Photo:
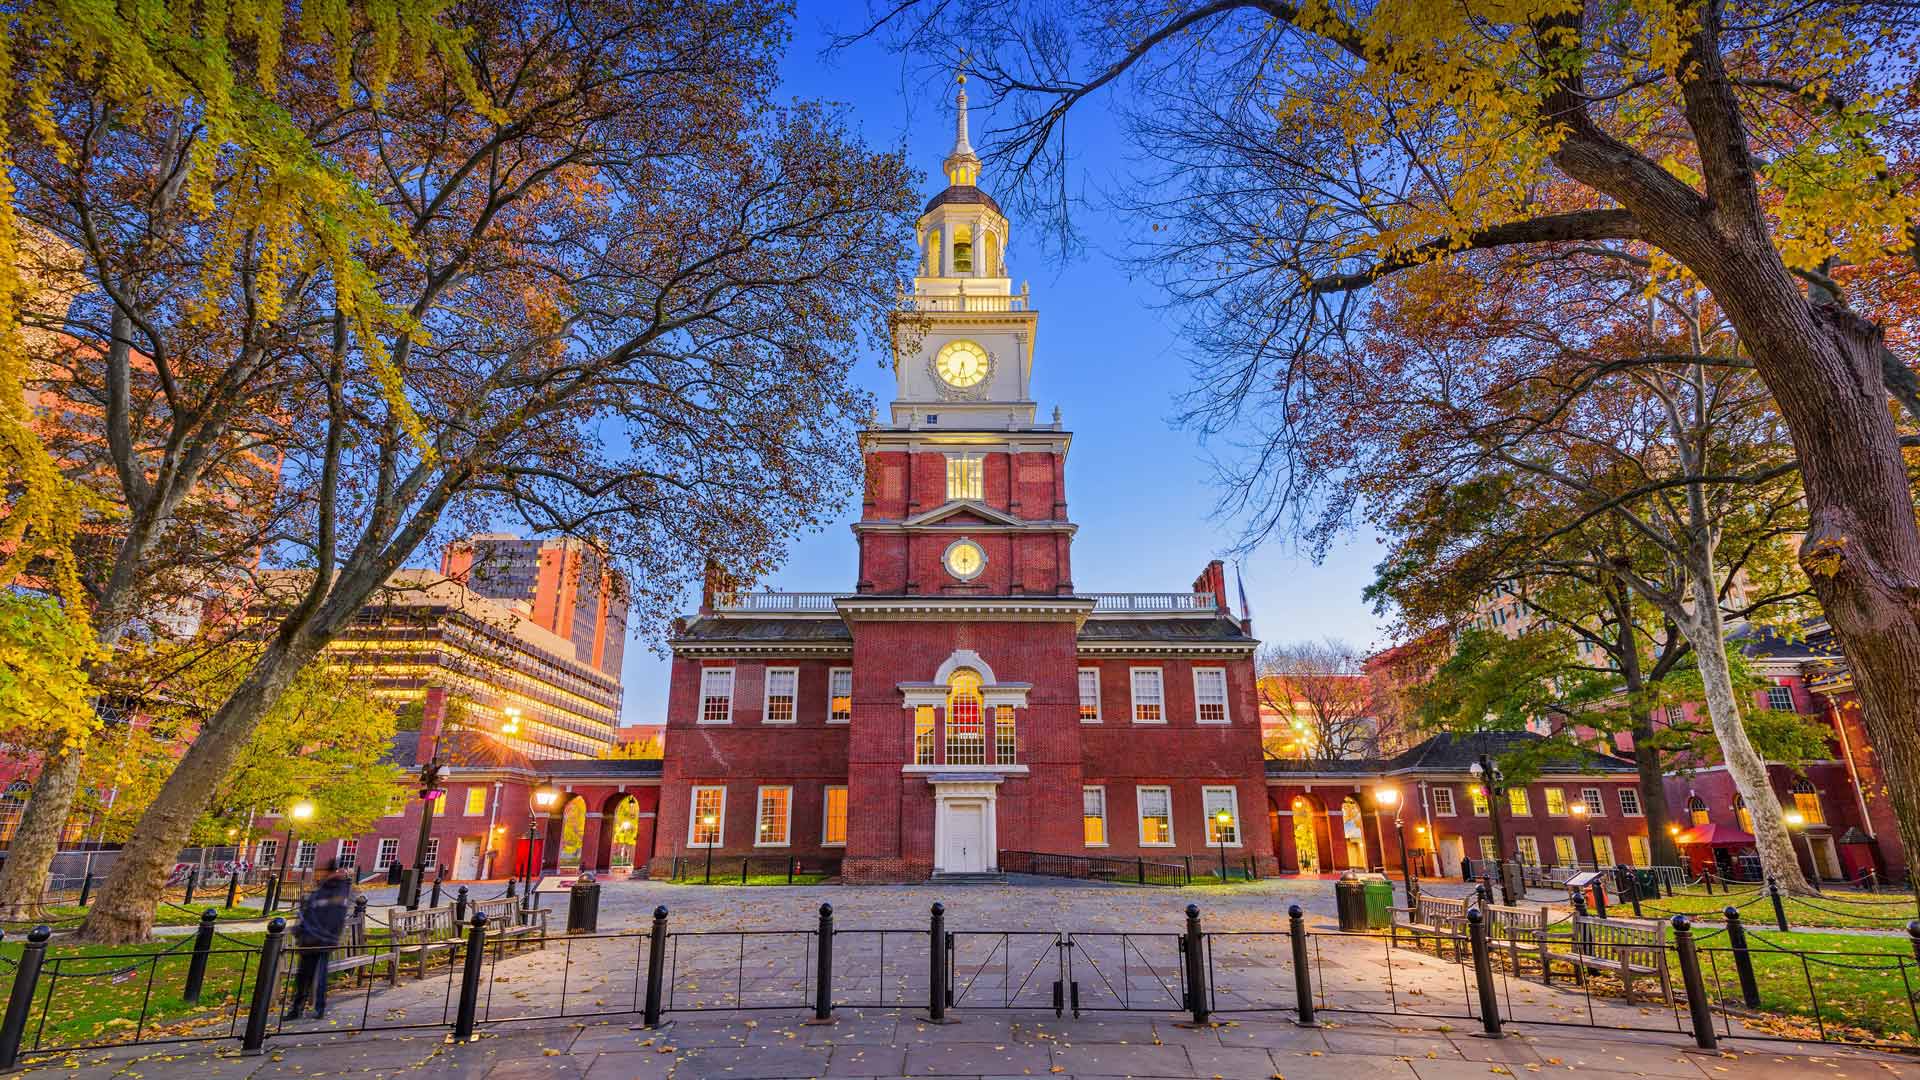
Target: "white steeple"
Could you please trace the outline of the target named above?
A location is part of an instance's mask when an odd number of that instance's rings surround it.
[[[962,71],[956,78],[960,88],[956,100],[956,134],[953,149],[942,165],[951,185],[962,186],[973,186],[977,184],[980,160],[970,144],[968,104],[965,88],[966,77]]]

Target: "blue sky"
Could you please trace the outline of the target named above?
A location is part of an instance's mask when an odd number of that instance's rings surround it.
[[[1065,265],[1044,261],[1016,219],[1007,263],[1015,280],[1029,280],[1040,315],[1032,388],[1043,418],[1057,405],[1074,437],[1067,472],[1069,515],[1080,527],[1073,546],[1074,581],[1082,591],[1179,591],[1187,588],[1206,562],[1233,544],[1237,524],[1213,517],[1216,498],[1205,446],[1169,422],[1188,377],[1173,313],[1160,310],[1155,290],[1126,276],[1112,256],[1143,224],[1103,215],[1096,208],[1079,214],[1091,245],[1084,255]],[[840,102],[870,145],[906,145],[910,163],[925,173],[926,195],[940,182],[938,165],[952,144],[951,90],[872,42],[823,58],[828,33],[858,26],[866,6],[844,0],[802,0],[784,70],[786,95]],[[1269,642],[1334,635],[1358,645],[1384,644],[1383,628],[1359,595],[1380,552],[1371,539],[1355,536],[1319,564],[1280,541],[1261,549],[1243,564],[1258,635]],[[792,590],[848,590],[855,571],[855,542],[847,527],[859,514],[855,499],[828,530],[801,538],[785,568],[766,584]],[[1074,121],[1075,170],[1087,190],[1097,190],[1125,164],[1126,154],[1098,97]],[[647,641],[635,641],[626,653],[624,723],[663,723],[668,664]],[[855,377],[883,402],[892,397],[892,374],[884,356],[861,356]],[[989,170],[980,185],[991,193],[995,179]],[[982,126],[977,115],[973,126],[977,144]]]

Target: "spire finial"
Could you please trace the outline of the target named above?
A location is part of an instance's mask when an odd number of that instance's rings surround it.
[[[959,88],[956,98],[956,130],[954,147],[942,166],[951,185],[958,186],[976,185],[980,161],[970,142],[968,104],[965,88],[966,78],[963,65],[956,72],[956,82]]]

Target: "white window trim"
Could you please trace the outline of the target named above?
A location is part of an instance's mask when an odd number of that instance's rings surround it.
[[[1435,786],[1430,792],[1432,799],[1435,816],[1457,817],[1458,806],[1453,789],[1449,786]],[[1441,808],[1440,795],[1445,793],[1445,809]]]
[[[1581,800],[1586,806],[1585,814],[1589,817],[1606,817],[1606,803],[1602,789],[1591,786],[1585,786],[1580,789]],[[1588,792],[1596,796],[1592,799],[1587,798]]]
[[[1176,846],[1176,831],[1174,827],[1173,804],[1170,785],[1136,785],[1136,820],[1137,832],[1140,847],[1172,848]],[[1168,831],[1168,840],[1164,842],[1150,842],[1145,840],[1144,824],[1145,820],[1143,794],[1150,791],[1163,792],[1166,796]]]
[[[1471,815],[1475,817],[1489,817],[1491,813],[1492,795],[1485,787],[1481,787],[1480,793],[1477,797],[1470,786],[1466,794],[1470,805]]]
[[[376,847],[374,870],[384,870],[398,859],[398,838],[382,837]]]
[[[462,816],[482,816],[486,813],[488,788],[484,785],[470,785],[463,796],[463,809]],[[481,806],[477,810],[472,808],[473,794],[476,790],[481,793]]]
[[[1078,675],[1091,674],[1094,680],[1094,692],[1093,697],[1094,715],[1091,719],[1081,718],[1080,722],[1084,724],[1098,724],[1102,722],[1101,700],[1100,671],[1099,667],[1083,667],[1078,669],[1076,680],[1076,715],[1078,715],[1080,705]]]
[[[1567,798],[1567,788],[1543,788],[1543,801],[1547,817],[1565,817],[1569,816],[1570,803]],[[1562,808],[1559,813],[1555,813],[1552,808],[1552,801],[1549,793],[1554,790],[1560,791],[1561,804]]]
[[[1163,666],[1135,666],[1128,669],[1131,706],[1130,712],[1132,723],[1140,725],[1161,726],[1168,724],[1168,710],[1166,700],[1166,687]],[[1157,703],[1160,715],[1158,720],[1141,720],[1140,715],[1141,700],[1139,696],[1136,673],[1150,671],[1156,673],[1159,686],[1159,699]]]
[[[769,725],[782,726],[790,726],[797,723],[799,699],[798,691],[799,677],[799,668],[790,666],[765,667],[763,681],[762,722]],[[793,678],[793,693],[791,694],[793,718],[785,720],[771,720],[771,687],[775,674],[791,674]]]
[[[688,847],[698,849],[717,848],[724,847],[724,837],[726,825],[726,813],[727,789],[725,785],[694,785],[689,792]],[[719,790],[721,798],[717,818],[715,839],[710,843],[697,842],[696,831],[699,823],[696,817],[700,792],[709,790]]]
[[[1083,846],[1091,848],[1106,848],[1111,846],[1111,826],[1109,809],[1105,785],[1083,785],[1083,813],[1082,832]],[[1087,791],[1100,791],[1100,818],[1102,825],[1101,833],[1104,838],[1100,843],[1088,843],[1084,842],[1085,795]]]
[[[756,797],[754,827],[754,848],[783,848],[791,846],[792,831],[793,789],[791,785],[762,785],[756,788]],[[786,797],[781,832],[786,839],[773,842],[762,841],[760,837],[760,826],[765,792],[780,790],[786,791]]]
[[[723,668],[702,668],[698,687],[695,718],[696,725],[705,725],[714,726],[731,723],[737,687],[737,669],[730,667]],[[708,695],[706,691],[708,673],[718,674],[722,672],[728,675],[727,715],[724,720],[707,720],[705,706]]]
[[[946,462],[945,493],[947,502],[984,500],[984,454],[976,452],[958,452],[944,454]],[[958,463],[962,478],[978,480],[979,494],[955,493],[953,489],[954,467]]]
[[[827,683],[827,696],[826,723],[840,725],[851,723],[852,667],[835,667],[829,669],[829,675]],[[848,717],[844,719],[835,719],[833,702],[834,696],[834,686],[836,677],[842,673],[846,674],[848,683],[849,711]]]
[[[1563,834],[1555,834],[1553,838],[1555,853],[1555,865],[1577,866],[1581,857],[1578,843],[1574,836]],[[1563,864],[1559,862],[1560,856],[1560,843],[1564,839],[1567,843],[1566,847],[1572,858],[1570,862]]]
[[[1507,803],[1508,816],[1533,818],[1531,793],[1523,785],[1506,789],[1503,796]],[[1525,811],[1514,809],[1513,796],[1515,792],[1520,792],[1522,801],[1526,807]]]
[[[1236,849],[1244,846],[1244,829],[1239,807],[1237,787],[1230,785],[1207,785],[1202,787],[1202,810],[1205,817],[1203,835],[1207,840],[1207,846],[1212,849],[1225,848]],[[1207,798],[1209,793],[1223,791],[1229,794],[1230,799],[1235,839],[1223,845],[1213,840],[1210,833],[1212,812],[1207,809]]]
[[[830,817],[828,813],[828,793],[838,790],[844,793],[848,791],[848,785],[825,785],[823,789],[822,802],[822,822],[821,843],[822,847],[835,847],[842,848],[846,846],[846,839],[834,841],[827,839],[827,829]],[[851,816],[850,796],[846,798],[847,819],[847,826],[850,830]]]
[[[1538,836],[1531,834],[1517,834],[1513,839],[1516,859],[1526,865],[1542,866]],[[1527,858],[1525,848],[1531,846],[1533,854],[1531,860]]]
[[[1616,792],[1616,801],[1621,803],[1621,814],[1626,817],[1644,817],[1644,805],[1641,801],[1639,792],[1627,786],[1621,786]],[[1627,810],[1621,796],[1631,790],[1635,806],[1632,811]]]
[[[1231,696],[1226,667],[1194,667],[1192,671],[1195,711],[1195,723],[1205,725],[1226,725],[1232,722]],[[1200,718],[1200,679],[1203,673],[1214,673],[1219,676],[1222,695],[1222,720],[1208,720]]]

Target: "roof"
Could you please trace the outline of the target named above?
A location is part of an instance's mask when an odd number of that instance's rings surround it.
[[[1195,642],[1200,641],[1238,642],[1252,643],[1254,639],[1247,635],[1238,621],[1221,615],[1210,618],[1130,618],[1105,616],[1087,620],[1078,633],[1078,641],[1103,641]]]
[[[654,778],[662,775],[662,759],[536,759],[502,746],[481,732],[455,731],[442,741],[442,761],[454,768],[502,769],[555,777],[615,777]],[[416,731],[397,732],[391,739],[384,761],[410,770],[416,768],[420,733]]]
[[[827,613],[818,617],[742,618],[730,617],[724,618],[702,617],[691,620],[675,638],[680,641],[752,641],[851,642],[852,635],[846,624],[837,614]]]
[[[974,185],[952,185],[935,195],[927,204],[923,213],[930,212],[941,205],[956,204],[970,204],[983,205],[1004,217],[1004,213],[992,197]]]
[[[1324,761],[1267,760],[1267,776],[1318,774],[1456,773],[1469,771],[1482,754],[1495,758],[1536,747],[1546,740],[1528,731],[1474,733],[1466,736],[1444,731],[1391,758],[1339,759]],[[1540,760],[1539,771],[1547,775],[1588,775],[1596,773],[1636,773],[1638,767],[1631,761],[1603,754],[1571,752]]]
[[[1689,846],[1752,846],[1756,840],[1751,834],[1737,828],[1722,824],[1711,823],[1687,828],[1674,836],[1676,846],[1684,847]]]
[[[570,759],[538,760],[527,763],[530,771],[556,776],[578,776],[585,775],[610,776],[659,777],[663,770],[663,759]]]

